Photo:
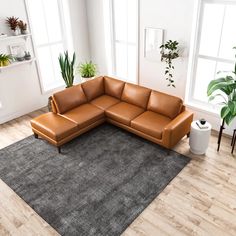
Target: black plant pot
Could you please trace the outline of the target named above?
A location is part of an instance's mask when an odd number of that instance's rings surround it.
[[[25,58],[24,56],[25,60],[31,60],[31,56],[25,56]]]

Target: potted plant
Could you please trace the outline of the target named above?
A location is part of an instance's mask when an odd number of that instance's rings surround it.
[[[96,64],[92,63],[92,61],[88,61],[90,62],[81,63],[78,67],[78,71],[81,76],[82,80],[82,82],[90,80],[94,78],[97,72],[97,68]]]
[[[0,67],[8,66],[11,62],[12,57],[11,56],[11,55],[4,54],[0,54]]]
[[[222,120],[218,137],[218,144],[217,151],[219,151],[221,140],[222,134],[225,127],[224,128],[225,123],[229,126],[236,116],[236,62],[233,71],[224,72],[225,75],[217,79],[210,81],[210,82],[207,89],[207,94],[210,102],[216,98],[220,98],[221,102],[218,104],[222,105],[220,113]],[[231,145],[232,147],[231,153],[233,153],[236,138],[235,134],[236,130],[234,128],[234,131]],[[232,48],[236,50],[236,47]],[[219,75],[222,72],[218,72]]]
[[[21,34],[27,34],[28,33],[27,30],[27,23],[24,23],[21,19],[19,22],[18,20],[18,25],[21,32]]]
[[[66,88],[73,86],[74,78],[74,67],[76,56],[74,52],[73,55],[72,61],[69,56],[68,51],[65,51],[64,54],[60,54],[58,59],[60,64],[61,72],[62,77],[65,82],[66,86]]]
[[[223,120],[223,124],[224,126],[224,122],[228,125],[231,123],[236,116],[236,62],[234,68],[234,69],[235,70],[227,72],[223,72],[228,75],[226,75],[214,80],[210,81],[210,82],[207,89],[207,94],[209,98],[209,102],[213,100],[217,97],[221,99],[221,101],[219,104],[223,105],[221,109],[220,115]],[[236,50],[236,47],[232,48]],[[222,72],[218,72],[219,75]]]
[[[175,67],[173,65],[172,60],[173,60],[179,57],[179,50],[178,45],[180,44],[176,41],[169,40],[164,44],[160,46],[161,50],[161,61],[165,61],[166,63],[166,68],[165,72],[166,80],[168,81],[168,85],[166,86],[170,86],[175,87],[173,76],[173,71]]]
[[[18,27],[18,19],[20,19],[13,16],[12,17],[8,17],[6,18],[6,22],[12,31],[13,33],[13,35],[17,35],[19,34]]]
[[[30,52],[27,52],[25,51],[24,59],[27,60],[31,60],[31,56]]]

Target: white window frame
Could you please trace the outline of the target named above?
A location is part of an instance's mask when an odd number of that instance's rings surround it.
[[[207,56],[199,54],[200,43],[201,35],[201,29],[204,10],[203,11],[204,5],[205,3],[209,3],[230,4],[235,4],[236,6],[236,1],[230,0],[197,0],[195,4],[195,10],[194,19],[192,27],[193,27],[192,38],[191,42],[189,59],[188,76],[186,93],[185,100],[186,104],[195,108],[206,111],[209,113],[218,114],[219,112],[219,106],[212,105],[212,104],[201,101],[198,100],[193,97],[196,80],[197,64],[198,58],[208,59],[216,62],[235,63],[235,61],[222,58],[219,57]],[[221,41],[222,35],[223,23],[221,29],[220,41]],[[220,42],[219,45],[218,51],[219,53],[220,46]],[[215,76],[217,72],[218,71],[215,71]]]
[[[34,38],[34,30],[32,26],[32,22],[31,20],[29,8],[28,3],[29,0],[25,0],[25,6],[27,15],[27,19],[29,24],[29,28],[32,35],[31,34],[32,40],[33,52],[36,58],[37,71],[39,79],[41,92],[43,94],[50,94],[57,90],[61,88],[64,88],[64,84],[62,79],[62,84],[53,88],[49,89],[45,89],[43,85],[43,81],[42,76],[40,69],[38,58],[37,49],[42,47],[55,45],[62,42],[64,50],[68,50],[68,40],[64,32],[67,32],[66,28],[65,17],[64,13],[63,4],[62,0],[58,0],[58,8],[60,20],[60,24],[62,35],[62,40],[56,42],[43,44],[41,45],[36,45]]]
[[[117,76],[116,65],[116,43],[119,43],[127,46],[128,48],[128,45],[135,46],[136,48],[136,78],[135,83],[138,84],[139,84],[139,29],[140,21],[139,23],[140,7],[140,0],[137,0],[137,12],[136,27],[137,31],[136,38],[136,43],[133,43],[115,39],[116,32],[115,31],[115,15],[114,4],[114,0],[110,0],[110,18],[111,22],[110,26],[111,34],[110,38],[111,40],[111,53],[112,61],[111,65],[112,73],[114,76]],[[128,78],[121,78],[119,79],[126,80],[129,82]]]

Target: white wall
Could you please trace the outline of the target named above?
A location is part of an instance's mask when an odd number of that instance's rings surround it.
[[[180,0],[176,1],[170,0],[140,0],[140,54],[139,83],[144,86],[157,90],[169,93],[184,98],[187,75],[188,56],[190,43],[192,22],[194,6],[193,1],[185,0]],[[159,28],[164,29],[164,41],[169,40],[175,40],[179,41],[181,47],[184,49],[180,58],[173,60],[173,63],[175,67],[174,76],[176,88],[168,87],[164,74],[166,64],[160,61],[154,62],[147,60],[144,56],[144,29],[147,27]]]
[[[90,58],[90,48],[89,43],[88,24],[86,6],[86,0],[69,0],[69,8],[71,25],[72,37],[75,52],[76,52],[77,57],[77,61],[80,62],[91,59]]]
[[[0,74],[0,101],[2,108],[0,105],[0,124],[7,121],[25,114],[32,111],[40,108],[46,105],[50,94],[42,94],[41,92],[39,80],[35,63],[10,68]],[[78,57],[78,61],[90,59],[90,54],[88,42],[87,20],[86,13],[86,7],[85,0],[69,0],[69,7],[71,19],[72,37],[73,44]],[[10,33],[5,23],[5,18],[9,16],[16,16],[26,21],[27,21],[26,8],[25,10],[24,0],[7,0],[9,1],[0,0],[0,32]],[[18,42],[23,39],[18,40],[0,41],[0,53],[8,53],[7,48],[10,43]],[[29,38],[27,42],[28,47],[31,48],[31,39]],[[32,49],[30,49],[31,53]]]

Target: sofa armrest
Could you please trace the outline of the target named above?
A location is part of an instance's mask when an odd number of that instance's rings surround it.
[[[168,124],[164,129],[162,138],[164,146],[171,148],[177,144],[184,136],[190,132],[191,123],[193,119],[193,113],[185,110],[181,113]]]
[[[54,101],[53,100],[52,96],[48,99],[50,99],[51,111],[56,114],[57,113],[57,109]]]

